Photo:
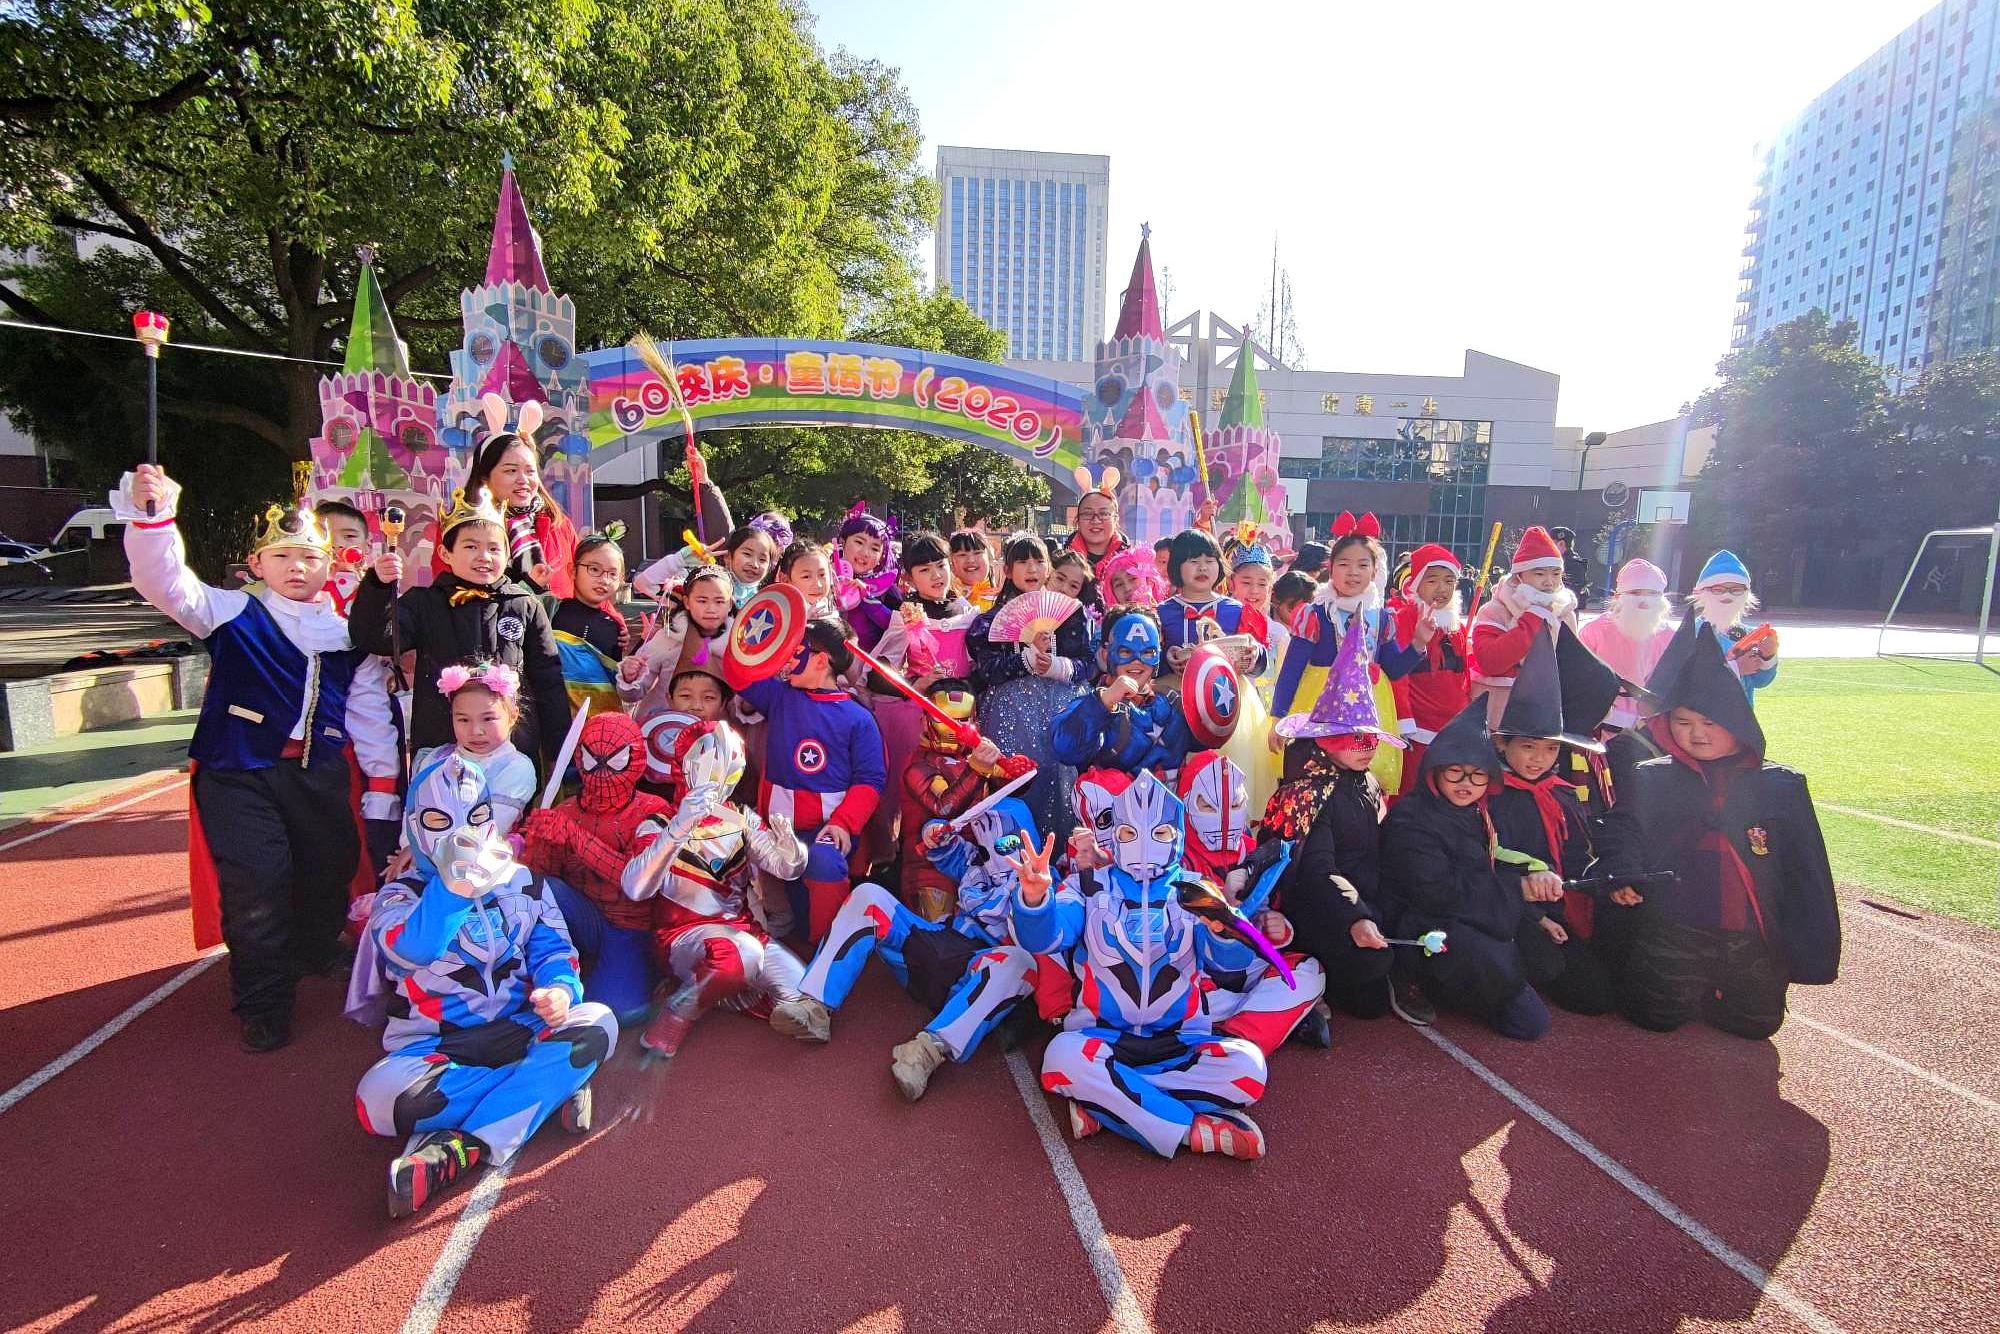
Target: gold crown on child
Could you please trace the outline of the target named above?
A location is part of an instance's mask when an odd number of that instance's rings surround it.
[[[303,505],[289,507],[273,504],[264,513],[261,525],[251,548],[253,554],[281,547],[310,548],[330,553],[333,544],[322,523],[312,510]]]
[[[440,537],[458,527],[471,522],[491,523],[505,531],[507,527],[505,517],[492,501],[485,487],[476,490],[470,504],[463,488],[454,488],[451,506],[441,522]]]

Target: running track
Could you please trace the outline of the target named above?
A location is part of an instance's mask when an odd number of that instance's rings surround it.
[[[916,1008],[878,976],[839,1014],[830,1048],[802,1048],[734,1015],[710,1017],[659,1083],[624,1059],[598,1078],[598,1130],[579,1140],[546,1130],[512,1169],[400,1226],[383,1218],[380,1186],[391,1143],[361,1134],[351,1113],[353,1081],[380,1048],[340,1016],[336,982],[306,983],[294,1046],[267,1058],[237,1051],[222,964],[191,955],[185,913],[185,784],[161,773],[98,803],[0,834],[0,1169],[9,1226],[0,1264],[0,1328],[36,1330],[875,1330],[1681,1330],[1991,1330],[2000,1326],[2000,934],[1953,921],[1889,916],[1850,897],[1846,968],[1837,986],[1794,990],[1798,1009],[1773,1044],[1751,1044],[1700,1029],[1666,1037],[1560,1014],[1548,1040],[1522,1047],[1450,1019],[1429,1036],[1392,1021],[1337,1024],[1335,1052],[1282,1051],[1259,1115],[1274,1148],[1265,1162],[1156,1161],[1108,1135],[1076,1146],[1044,1133],[1064,1119],[997,1051],[941,1073],[921,1105],[903,1105],[886,1075],[887,1049],[917,1026]]]

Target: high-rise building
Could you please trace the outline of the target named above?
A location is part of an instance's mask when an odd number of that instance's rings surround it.
[[[1944,0],[1810,103],[1765,150],[1747,231],[1732,347],[1747,347],[1768,329],[1815,309],[1856,324],[1859,348],[1899,376],[1909,376],[1929,361],[2000,341],[2000,229],[1993,225],[1994,187],[2000,184],[2000,42],[2000,0]]]
[[[1104,331],[1109,160],[1106,156],[940,146],[937,169],[941,200],[935,247],[935,282],[949,287],[991,326],[1008,334],[1010,358],[1079,359],[1093,351]]]

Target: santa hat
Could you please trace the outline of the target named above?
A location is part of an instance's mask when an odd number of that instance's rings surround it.
[[[1739,557],[1726,548],[1713,554],[1703,567],[1694,585],[1696,591],[1720,584],[1742,584],[1749,587],[1751,580],[1747,568]]]
[[[1410,556],[1409,570],[1402,585],[1407,589],[1413,589],[1431,569],[1448,569],[1456,579],[1462,574],[1462,564],[1448,548],[1436,543],[1427,543],[1417,548]]]
[[[1644,558],[1635,558],[1623,564],[1617,575],[1615,592],[1621,594],[1632,592],[1647,592],[1664,593],[1668,587],[1666,577],[1660,568]]]
[[[1564,569],[1564,562],[1560,549],[1546,528],[1536,525],[1527,529],[1515,551],[1510,568],[1513,573],[1543,569]]]

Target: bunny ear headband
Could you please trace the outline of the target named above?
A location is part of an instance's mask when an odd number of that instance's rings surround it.
[[[442,670],[437,681],[437,688],[440,694],[449,697],[469,684],[480,685],[498,697],[511,702],[517,700],[519,688],[519,675],[513,668],[500,663],[483,662],[471,664],[455,664]]]
[[[1103,467],[1094,482],[1090,468],[1080,465],[1074,470],[1073,475],[1079,489],[1080,496],[1094,493],[1112,497],[1122,476],[1115,466]]]
[[[1351,512],[1343,511],[1335,518],[1330,532],[1336,540],[1357,534],[1366,538],[1380,539],[1382,529],[1379,520],[1372,512],[1364,513],[1358,520]]]
[[[507,433],[508,402],[497,392],[488,392],[481,396],[479,403],[480,413],[487,425],[489,438]],[[514,434],[532,443],[535,434],[543,423],[545,416],[544,406],[539,402],[531,400],[520,405]]]

